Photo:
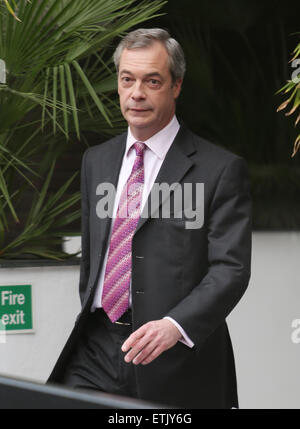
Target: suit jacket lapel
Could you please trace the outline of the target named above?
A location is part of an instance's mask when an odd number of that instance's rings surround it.
[[[155,181],[156,184],[166,183],[170,185],[174,183],[179,183],[183,178],[189,169],[193,166],[194,162],[189,156],[196,151],[190,134],[185,127],[181,126],[171,146],[166,155]],[[147,216],[147,208],[150,207],[151,193],[153,190],[153,186],[150,192],[141,217],[140,218],[135,233],[146,223],[167,199],[168,199],[175,188],[171,191],[170,195],[165,195],[163,199],[156,205],[151,205],[151,208],[149,216]]]
[[[110,147],[108,149],[108,157],[103,163],[103,159],[99,160],[99,165],[103,165],[100,173],[99,179],[96,183],[110,183],[117,189],[119,175],[125,150],[126,149],[127,131],[110,143]],[[99,243],[101,243],[101,248],[107,240],[112,218],[114,200],[110,207],[110,211],[108,216],[102,219],[99,223],[97,234],[99,234]],[[99,156],[103,157],[102,156],[101,151]]]

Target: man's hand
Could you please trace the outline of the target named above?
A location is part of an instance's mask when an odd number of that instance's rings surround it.
[[[123,359],[128,363],[132,361],[135,364],[147,364],[151,362],[166,350],[174,346],[182,336],[178,329],[172,322],[167,319],[160,319],[162,320],[151,321],[143,325],[128,337],[121,347],[123,352],[130,350]]]

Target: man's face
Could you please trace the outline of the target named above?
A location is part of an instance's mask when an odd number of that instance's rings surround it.
[[[175,112],[175,101],[180,92],[182,79],[173,84],[170,72],[167,52],[164,46],[156,40],[151,46],[143,48],[138,48],[130,50],[124,49],[120,59],[118,78],[118,90],[122,114],[129,124],[132,134],[139,140],[146,140],[166,126],[172,118]]]

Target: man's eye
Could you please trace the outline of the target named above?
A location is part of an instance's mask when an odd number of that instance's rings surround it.
[[[160,83],[161,83],[159,80],[155,79],[149,79],[148,81],[148,85],[153,88],[158,88],[160,87]]]

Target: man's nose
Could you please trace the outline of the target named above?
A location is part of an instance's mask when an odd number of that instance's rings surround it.
[[[132,93],[131,97],[136,101],[137,100],[145,99],[146,96],[145,93],[143,86],[144,85],[140,82],[136,81],[132,89]]]

